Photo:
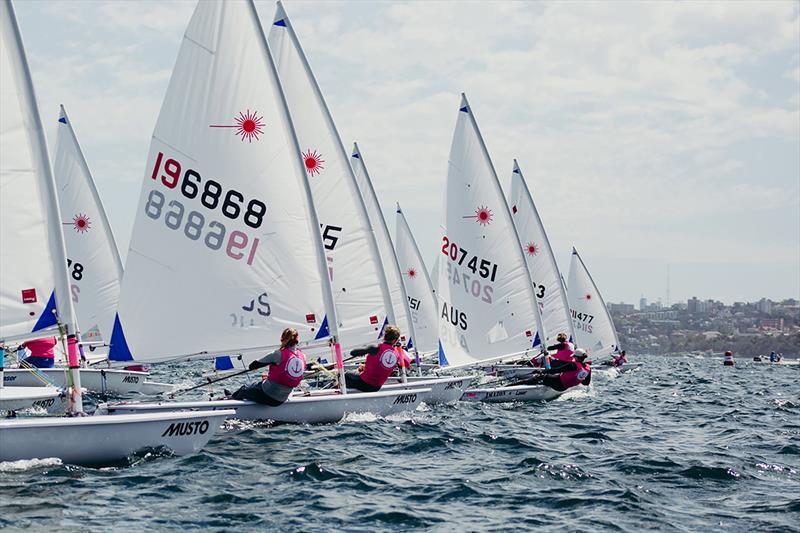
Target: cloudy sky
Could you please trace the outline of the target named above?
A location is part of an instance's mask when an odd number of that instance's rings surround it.
[[[394,226],[393,203],[401,202],[429,263],[435,256],[447,159],[461,91],[466,91],[499,175],[507,176],[518,157],[562,267],[567,269],[571,245],[578,248],[608,301],[666,300],[667,268],[671,271],[671,302],[695,296],[728,301],[800,296],[800,3],[791,1],[735,2],[408,2],[289,2],[285,5],[332,111],[346,147],[358,140],[390,224]],[[44,121],[53,147],[58,103],[66,105],[125,257],[150,139],[181,39],[195,2],[53,1],[15,2]],[[265,27],[273,20],[274,2],[256,2]]]

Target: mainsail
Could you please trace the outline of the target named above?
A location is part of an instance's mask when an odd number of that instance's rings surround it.
[[[53,176],[33,85],[16,19],[10,1],[2,1],[0,6],[0,126],[0,247],[2,282],[0,288],[0,342],[40,336],[47,330],[63,325],[68,347],[68,362],[70,370],[70,411],[82,412],[82,403],[78,354],[79,333],[70,295],[62,221],[57,199],[56,186]],[[0,381],[3,366],[0,360]]]
[[[62,105],[60,110],[53,170],[58,190],[58,199],[61,211],[65,215],[64,231],[71,296],[81,330],[82,340],[90,342],[109,342],[118,304],[120,284],[123,271],[122,264],[113,234],[90,171],[80,148],[70,121]]]
[[[435,352],[438,348],[438,326],[439,316],[437,303],[430,276],[426,268],[421,254],[405,217],[398,203],[397,207],[395,247],[398,261],[406,290],[410,312],[416,334],[414,344],[419,352]]]
[[[565,291],[561,282],[560,275],[554,255],[541,220],[529,189],[516,160],[515,159],[510,186],[507,190],[507,200],[520,240],[531,277],[531,281],[540,307],[544,329],[548,337],[542,340],[546,346],[554,342],[558,332],[565,332],[569,338],[575,339]]]
[[[181,356],[216,354],[276,345],[284,328],[297,327],[303,341],[335,333],[335,320],[329,329],[322,317],[334,314],[324,270],[321,240],[294,133],[277,75],[252,2],[220,2],[199,2],[186,32],[153,135],[128,256],[110,354],[111,359],[164,360]]]
[[[569,272],[568,291],[571,315],[578,345],[587,350],[591,357],[599,357],[610,354],[619,348],[619,342],[616,330],[606,305],[597,287],[577,251],[573,247]]]
[[[36,103],[34,91],[19,31],[10,2],[4,0],[0,5],[0,126],[0,244],[0,272],[2,276],[0,286],[0,341],[5,342],[46,335],[57,327],[56,302],[60,304],[57,318],[75,332],[69,297],[66,264],[59,264],[65,256],[60,214],[43,130]]]
[[[389,289],[396,323],[400,328],[407,343],[411,341],[412,346],[416,346],[416,335],[414,326],[409,319],[409,302],[403,277],[398,262],[398,258],[389,231],[362,154],[355,142],[351,156],[351,165],[371,224],[375,232],[375,236]]]
[[[440,250],[444,264],[439,267],[438,299],[440,318],[440,364],[462,365],[524,352],[532,348],[536,332],[542,330],[537,304],[517,234],[495,171],[466,98],[463,94],[450,153],[443,212],[443,233]]]
[[[375,343],[385,321],[396,322],[384,270],[373,231],[347,155],[326,104],[287,15],[279,1],[276,13],[268,38],[300,146],[313,197],[314,206],[319,216],[322,239],[325,247],[339,324],[340,342],[347,347]]]

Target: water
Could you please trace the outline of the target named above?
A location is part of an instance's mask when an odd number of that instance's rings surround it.
[[[132,459],[130,466],[100,469],[65,466],[53,461],[0,464],[0,527],[28,529],[159,531],[204,528],[221,531],[248,528],[313,531],[452,530],[456,525],[467,531],[527,530],[544,529],[635,531],[646,529],[681,531],[799,531],[800,520],[800,367],[760,365],[740,361],[736,368],[723,367],[716,359],[641,357],[647,368],[617,377],[595,376],[593,386],[548,403],[483,405],[462,403],[425,409],[387,419],[357,414],[336,425],[268,427],[262,424],[229,422],[201,453],[179,458],[150,454]]]

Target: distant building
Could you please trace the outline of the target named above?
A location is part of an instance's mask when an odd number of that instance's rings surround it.
[[[772,301],[763,297],[760,301],[756,303],[756,307],[758,311],[767,314],[772,314]]]
[[[647,299],[643,296],[642,296],[639,301],[639,309],[640,311],[644,311],[647,310]]]
[[[784,327],[784,318],[771,318],[769,319],[761,319],[759,323],[759,327],[763,330],[776,331],[782,331]]]
[[[623,315],[630,314],[634,312],[635,308],[633,304],[620,303],[618,304],[612,303],[608,303],[607,307],[608,307],[609,312],[616,314]]]
[[[698,312],[697,308],[698,306],[699,301],[697,297],[693,297],[687,301],[687,310],[690,314],[694,314]]]

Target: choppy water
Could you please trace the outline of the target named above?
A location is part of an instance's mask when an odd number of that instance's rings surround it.
[[[548,403],[492,405],[468,404],[431,408],[384,420],[360,414],[336,425],[270,427],[232,422],[201,453],[180,458],[149,455],[134,459],[129,467],[97,469],[64,466],[47,460],[36,464],[0,463],[0,527],[26,529],[159,531],[201,528],[324,531],[451,530],[456,526],[466,531],[555,529],[631,531],[648,530],[705,531],[799,531],[800,522],[800,367],[741,364],[734,368],[723,367],[716,359],[640,357],[648,367],[617,377],[596,376],[592,387]]]

